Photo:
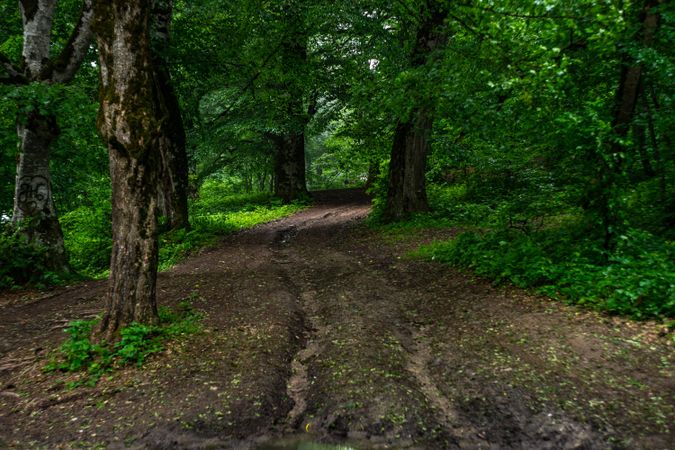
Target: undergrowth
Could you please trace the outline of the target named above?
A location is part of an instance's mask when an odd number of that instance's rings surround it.
[[[1,224],[0,229],[0,289],[30,287],[41,289],[51,285],[59,284],[74,278],[73,274],[58,273],[50,269],[49,260],[49,249],[36,242],[31,242],[16,228],[8,224]]]
[[[96,342],[92,340],[92,332],[101,319],[72,321],[64,331],[69,335],[68,340],[61,345],[51,360],[43,369],[47,372],[81,372],[82,376],[78,380],[69,382],[67,387],[72,388],[85,384],[91,386],[95,385],[102,376],[127,365],[141,366],[150,355],[163,351],[166,341],[198,332],[201,327],[202,314],[193,308],[190,298],[180,302],[175,310],[165,307],[159,309],[160,324],[156,325],[148,325],[133,323],[121,330],[119,340],[112,344],[105,342]]]
[[[580,211],[572,208],[565,208],[563,202],[552,197],[551,205],[539,206],[526,205],[521,197],[484,200],[479,201],[468,195],[464,185],[456,185],[443,188],[431,185],[428,191],[432,212],[412,215],[406,220],[389,224],[379,223],[377,215],[370,219],[372,225],[386,235],[406,236],[416,230],[443,227],[456,227],[463,231],[451,240],[432,243],[421,247],[415,255],[469,269],[478,275],[493,280],[495,284],[509,282],[521,288],[530,288],[556,299],[610,313],[630,316],[639,319],[675,317],[675,243],[644,230],[628,226],[619,238],[615,249],[610,252],[604,251],[601,238],[589,234]]]
[[[269,194],[231,194],[228,186],[216,181],[206,181],[200,190],[199,197],[190,202],[190,230],[177,230],[161,233],[159,237],[159,270],[166,270],[197,250],[214,244],[224,235],[290,215],[302,209],[305,205],[298,203],[284,205]],[[66,214],[61,219],[65,238],[65,242],[71,264],[76,271],[90,278],[103,278],[107,276],[112,244],[110,221],[111,213],[109,202],[99,202],[98,206],[84,206]]]
[[[595,242],[578,238],[575,234],[556,229],[530,234],[509,230],[486,232],[465,232],[450,241],[432,243],[421,247],[417,254],[427,258],[471,269],[478,275],[492,279],[497,283],[508,281],[519,287],[532,288],[551,297],[613,313],[627,315],[640,319],[662,317],[675,317],[675,244],[662,242],[645,231],[631,230],[622,236],[618,248],[610,254],[605,254]]]

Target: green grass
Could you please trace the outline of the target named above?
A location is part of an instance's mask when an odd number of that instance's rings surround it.
[[[228,234],[263,223],[269,222],[290,215],[303,209],[306,205],[299,203],[284,205],[277,199],[268,194],[238,195],[229,195],[216,183],[206,183],[202,189],[199,199],[191,205],[191,230],[178,230],[160,235],[159,265],[161,270],[165,270],[171,267],[197,249],[213,245],[222,237]]]

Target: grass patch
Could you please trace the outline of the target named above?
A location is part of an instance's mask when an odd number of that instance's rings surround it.
[[[43,369],[47,372],[80,372],[84,375],[79,379],[68,384],[69,389],[85,384],[93,387],[102,376],[122,367],[130,365],[141,366],[150,355],[163,351],[166,341],[198,332],[201,328],[202,314],[193,309],[190,299],[181,301],[175,310],[165,307],[159,309],[160,324],[152,326],[134,323],[122,329],[119,340],[113,344],[92,342],[92,331],[101,319],[85,321],[72,321],[64,331],[71,337],[61,345],[52,359]]]
[[[215,244],[221,237],[240,230],[288,216],[303,209],[307,205],[300,203],[285,204],[268,194],[238,195],[226,195],[217,184],[206,183],[202,190],[200,199],[192,204],[190,220],[192,226],[191,230],[178,230],[162,234],[160,238],[159,263],[160,270],[167,270],[195,250]]]

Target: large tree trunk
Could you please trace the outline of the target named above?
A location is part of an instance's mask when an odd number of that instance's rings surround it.
[[[409,213],[427,211],[428,207],[426,191],[426,159],[430,146],[430,137],[433,123],[429,114],[423,109],[417,111],[414,121],[398,122],[395,131],[389,170],[387,198],[387,202],[383,214],[383,219],[387,221],[405,218]]]
[[[430,148],[430,138],[433,124],[434,106],[434,99],[428,96],[412,95],[417,104],[413,105],[411,114],[406,118],[399,120],[395,130],[388,175],[388,191],[382,214],[382,220],[389,221],[401,219],[412,213],[428,211],[425,174],[426,170],[426,158]],[[430,56],[446,41],[445,34],[441,28],[447,15],[446,5],[430,0],[425,3],[421,11],[422,21],[417,31],[415,44],[410,56],[410,67],[418,68],[428,64]],[[425,89],[416,85],[412,89],[423,90]]]
[[[159,170],[161,125],[167,114],[161,92],[157,87],[150,43],[149,28],[151,5],[149,0],[130,2],[123,0],[97,0],[95,26],[101,72],[100,107],[98,127],[109,149],[111,179],[113,188],[112,211],[113,243],[108,296],[100,330],[107,340],[115,339],[120,328],[133,322],[153,323],[158,320],[155,293],[158,254],[157,223],[158,174]]]
[[[168,111],[168,119],[162,123],[160,142],[161,165],[159,199],[160,211],[167,219],[167,225],[169,229],[189,228],[188,203],[188,160],[186,148],[186,136],[180,106],[172,84],[166,56],[169,46],[170,37],[169,30],[172,14],[172,0],[154,0],[154,32],[153,53],[158,87],[162,94]]]
[[[294,200],[307,195],[305,168],[305,139],[304,132],[299,133],[280,136],[275,138],[276,153],[274,171],[274,195],[280,197],[284,203],[289,203]]]
[[[279,197],[286,203],[307,196],[305,150],[305,129],[307,125],[315,107],[315,102],[313,98],[309,99],[309,106],[306,110],[304,104],[307,99],[308,72],[309,66],[307,43],[308,39],[305,22],[306,7],[300,2],[286,2],[284,16],[285,25],[290,32],[282,38],[279,51],[281,62],[285,70],[284,78],[280,84],[286,101],[285,108],[286,112],[283,126],[285,130],[282,134],[271,136],[276,148],[274,163],[274,195]]]
[[[44,116],[32,111],[24,120],[19,120],[17,130],[20,141],[20,152],[17,169],[12,223],[22,228],[23,232],[31,242],[37,242],[49,248],[49,257],[48,264],[50,269],[56,271],[66,271],[68,267],[63,238],[63,234],[58,220],[52,194],[49,164],[49,154],[52,141],[58,137],[59,130],[54,116]]]

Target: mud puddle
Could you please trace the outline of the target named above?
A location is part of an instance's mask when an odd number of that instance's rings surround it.
[[[312,440],[311,436],[299,435],[301,436],[295,436],[285,437],[267,442],[255,447],[255,450],[352,450],[363,449],[355,444],[347,443],[334,444],[317,442]]]

